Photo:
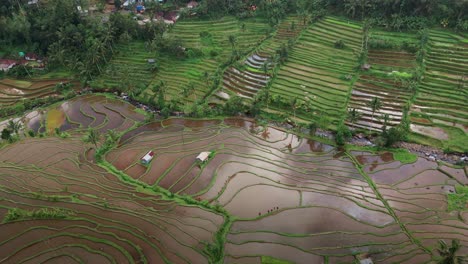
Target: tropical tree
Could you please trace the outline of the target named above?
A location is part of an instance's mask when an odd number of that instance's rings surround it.
[[[380,98],[376,97],[373,97],[371,101],[367,102],[367,106],[371,108],[372,112],[371,120],[374,121],[374,115],[376,111],[381,110],[379,109],[383,106],[382,105]],[[369,125],[369,133],[371,128]]]
[[[270,65],[269,61],[268,60],[266,61],[262,64],[261,68],[265,76],[265,80],[269,79],[268,78],[269,65]]]
[[[106,141],[110,144],[112,144],[116,143],[119,138],[119,137],[118,133],[114,130],[108,130],[105,136],[106,137]]]
[[[456,240],[452,240],[451,246],[448,246],[446,242],[443,240],[439,240],[438,242],[438,246],[437,251],[441,257],[440,260],[436,263],[441,264],[459,264],[464,263],[464,259],[460,256],[456,256],[456,252],[460,249],[460,245],[459,241],[455,239]]]
[[[368,48],[368,44],[370,36],[370,34],[371,24],[369,20],[365,20],[363,24],[362,30],[363,34],[362,35],[362,43],[361,52],[367,52]]]
[[[228,36],[228,40],[231,45],[233,53],[235,51],[237,42],[237,38],[236,36],[231,34],[231,35]]]
[[[10,142],[12,139],[11,131],[8,129],[4,128],[1,133],[1,139],[5,140]]]
[[[93,128],[89,128],[86,133],[82,140],[86,143],[92,143],[95,147],[97,150],[97,143],[99,142],[100,138],[101,135],[100,135],[99,131],[98,131]]]
[[[383,122],[382,129],[383,132],[387,132],[387,127],[389,123],[390,119],[390,115],[386,113],[384,114],[378,118]]]
[[[351,127],[353,127],[356,121],[358,121],[362,115],[363,114],[356,109],[354,108],[350,108],[352,109],[348,109],[347,118],[347,120],[351,123]]]
[[[304,102],[300,100],[296,97],[295,96],[291,102],[291,106],[293,109],[294,122],[296,123],[296,113],[297,109],[300,109],[304,103]]]
[[[195,86],[193,82],[189,82],[182,90],[182,95],[187,98],[188,97],[192,95],[193,93],[195,96],[195,100],[197,100],[196,94],[194,93],[195,91]]]

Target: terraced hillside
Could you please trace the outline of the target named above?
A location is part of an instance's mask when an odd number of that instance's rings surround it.
[[[268,127],[259,127],[254,123],[240,119],[212,120],[197,121],[178,119],[170,119],[159,123],[153,123],[135,131],[124,137],[119,147],[107,156],[108,161],[133,178],[153,186],[159,186],[178,194],[189,195],[199,200],[222,206],[234,217],[225,246],[225,263],[260,263],[261,256],[269,256],[298,263],[322,262],[325,258],[331,263],[352,263],[356,254],[368,252],[376,263],[423,263],[431,260],[431,248],[438,242],[428,236],[420,245],[415,238],[421,238],[420,231],[430,226],[422,217],[413,217],[405,214],[404,204],[394,202],[392,198],[385,202],[379,198],[381,194],[407,193],[375,179],[380,185],[376,190],[370,184],[374,184],[373,176],[388,166],[395,166],[382,179],[400,181],[397,174],[404,170],[404,177],[411,178],[420,171],[444,175],[436,171],[437,164],[421,160],[414,164],[404,165],[394,160],[392,154],[388,153],[379,156],[363,153],[343,153],[321,143],[298,138],[293,135]],[[449,193],[457,182],[445,176],[420,186],[444,186],[423,206],[448,223],[456,218],[446,212],[445,193]],[[466,233],[464,220],[457,220],[460,226],[446,229],[442,224],[440,238],[451,239]],[[201,151],[212,151],[216,154],[204,167],[197,164],[194,159]],[[139,165],[139,158],[151,149],[157,154],[150,167]],[[462,182],[466,182],[464,171],[441,166],[444,171]],[[468,241],[462,241],[464,252],[468,251]],[[363,173],[356,169],[358,163],[365,167]],[[401,221],[410,224],[411,228],[402,228]],[[419,195],[408,200],[417,204]],[[413,208],[416,215],[422,213],[417,209]]]
[[[363,165],[363,171],[371,178],[379,192],[391,207],[396,216],[413,238],[417,239],[421,246],[435,253],[435,244],[440,239],[447,241],[458,239],[463,246],[459,254],[464,256],[468,254],[466,230],[468,211],[449,211],[446,202],[447,194],[457,193],[454,186],[459,185],[466,186],[468,179],[465,169],[456,169],[420,158],[414,164],[402,164],[386,156],[377,156],[366,153],[352,152],[354,156],[359,163]],[[406,253],[415,250],[413,246],[404,249]],[[422,261],[413,261],[413,263],[422,263]],[[389,257],[386,261],[394,261]]]
[[[94,164],[79,137],[75,137],[64,140],[56,138],[30,139],[10,146],[0,151],[0,216],[3,220],[0,226],[0,262],[5,263],[75,263],[208,263],[208,256],[202,251],[206,244],[213,241],[213,235],[223,221],[222,216],[193,206],[181,206],[172,201],[164,200],[159,196],[136,190],[134,186],[123,183],[115,176]]]
[[[462,244],[459,254],[468,254],[467,216],[465,211],[448,212],[446,194],[455,192],[454,185],[468,183],[465,171],[421,159],[412,164],[402,164],[389,153],[378,155],[360,152],[345,152],[324,144],[296,136],[276,128],[258,125],[250,120],[236,118],[207,120],[169,119],[128,128],[113,123],[115,119],[134,124],[140,116],[127,103],[108,99],[102,96],[84,96],[62,104],[61,109],[78,125],[67,129],[71,136],[64,139],[57,137],[31,138],[0,148],[0,216],[3,220],[0,226],[0,261],[8,263],[41,262],[158,263],[261,263],[265,257],[286,260],[295,263],[352,263],[356,256],[371,257],[375,263],[428,263],[437,257],[436,246],[438,238],[449,240],[458,238]],[[103,161],[94,158],[92,148],[82,144],[82,128],[93,126],[105,132],[110,124],[124,133],[116,147],[103,156]],[[141,164],[140,158],[151,150],[156,154],[148,165]],[[205,163],[195,159],[203,151],[212,152]],[[121,111],[121,118],[112,115]]]
[[[162,80],[166,84],[167,99],[178,99],[184,102],[190,103],[207,95],[213,83],[213,78],[219,78],[219,76],[215,77],[215,73],[222,64],[227,62],[231,56],[233,48],[228,36],[234,36],[235,41],[234,45],[234,49],[243,54],[247,53],[260,43],[266,36],[265,31],[268,25],[265,20],[257,19],[238,20],[232,17],[225,17],[219,20],[211,21],[190,20],[178,22],[171,31],[169,35],[178,38],[182,41],[182,45],[190,51],[190,49],[195,49],[204,53],[200,56],[195,56],[184,59],[176,59],[173,57],[163,55],[158,58],[160,63],[160,69],[153,80],[147,93],[152,94],[151,87],[158,86]],[[182,94],[185,88],[192,86],[191,91],[187,94]]]
[[[139,87],[146,87],[150,82],[154,76],[151,71],[148,63],[148,59],[155,59],[156,53],[150,51],[142,41],[133,41],[127,44],[120,44],[114,49],[116,53],[108,65],[102,72],[97,79],[93,81],[91,85],[98,88],[120,88],[127,91]]]
[[[383,117],[386,113],[388,116],[387,127],[397,125],[402,121],[404,108],[408,103],[415,91],[403,83],[411,77],[411,73],[416,65],[416,61],[415,54],[404,50],[401,46],[393,49],[384,49],[370,48],[368,55],[368,63],[371,67],[371,69],[362,73],[356,83],[354,84],[348,108],[353,108],[358,110],[362,114],[357,122],[348,122],[348,124],[358,128],[368,129],[380,131],[385,121]],[[376,31],[371,33],[371,37],[380,40],[389,40],[395,43],[400,43],[404,41],[409,44],[417,42],[414,34],[407,34]],[[378,98],[383,106],[374,113],[372,113],[372,108],[368,105],[374,98]],[[398,76],[405,76],[402,81]]]
[[[467,151],[468,131],[468,91],[467,87],[468,65],[468,51],[467,38],[447,32],[432,30],[430,33],[430,48],[426,62],[426,75],[420,86],[418,95],[415,102],[411,108],[412,124],[412,130],[416,133],[414,139],[421,142],[426,143],[428,140],[434,144],[455,150],[463,151]],[[444,144],[439,141],[446,141]]]
[[[69,101],[67,101],[47,110],[43,110],[33,111],[29,113],[23,118],[23,122],[27,128],[39,133],[53,133],[57,127],[60,131],[66,131],[71,129],[76,130],[83,130],[92,127],[104,133],[109,130],[124,131],[134,126],[139,122],[144,121],[144,115],[135,111],[135,107],[129,104],[102,96],[97,96],[81,96]]]
[[[26,99],[31,99],[44,97],[49,96],[55,94],[54,88],[56,84],[63,83],[67,83],[70,81],[67,79],[48,79],[44,80],[38,79],[25,80],[5,79],[0,79],[0,106],[12,105],[21,100]]]
[[[273,57],[278,49],[283,45],[288,44],[288,41],[295,39],[304,27],[304,26],[297,17],[291,16],[285,19],[278,25],[273,37],[267,40],[258,47],[246,60],[241,63],[240,67],[230,67],[224,72],[223,79],[223,91],[228,90],[242,97],[252,99],[259,90],[266,86],[270,78],[270,74],[269,72],[273,67]]]
[[[303,111],[298,115],[305,120],[315,119],[321,113],[325,113],[334,123],[342,117],[346,110],[346,105],[353,72],[356,66],[356,52],[360,49],[361,41],[361,30],[359,26],[347,23],[334,18],[326,18],[314,24],[303,33],[290,53],[288,61],[279,70],[270,90],[275,100],[287,105],[295,98],[307,105],[313,110],[313,115]],[[341,39],[346,45],[343,49],[334,48],[335,43]],[[288,105],[283,111],[292,108]]]

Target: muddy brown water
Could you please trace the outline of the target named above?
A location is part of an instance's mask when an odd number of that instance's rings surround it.
[[[171,204],[163,205],[163,203],[152,203],[148,200],[151,196],[146,197],[140,206],[136,199],[142,194],[134,193],[134,187],[129,186],[111,191],[114,184],[121,185],[115,178],[106,178],[96,177],[102,187],[98,192],[91,191],[96,188],[92,183],[92,178],[97,176],[96,171],[78,171],[67,165],[69,175],[57,170],[57,177],[72,176],[69,178],[59,179],[60,184],[65,184],[69,187],[68,191],[76,193],[92,194],[102,198],[106,198],[111,207],[118,206],[122,211],[104,208],[94,205],[86,205],[62,202],[54,202],[20,198],[16,194],[13,200],[23,204],[50,205],[72,209],[78,213],[78,217],[91,220],[106,226],[119,226],[122,230],[107,229],[102,231],[110,231],[136,244],[140,244],[149,261],[156,263],[161,260],[154,248],[148,247],[148,242],[140,240],[129,234],[143,232],[139,236],[148,237],[152,244],[157,246],[170,261],[176,263],[182,261],[181,256],[195,263],[202,263],[207,262],[206,258],[198,252],[181,244],[189,245],[194,248],[202,248],[201,240],[210,241],[222,220],[222,217],[204,211],[198,208],[175,207]],[[111,248],[106,249],[99,244],[101,248],[116,258],[118,263],[124,263],[118,252],[114,252]],[[21,237],[18,243],[23,244],[34,238],[28,234]],[[86,241],[73,239],[60,242],[64,244],[77,242],[86,245]],[[79,145],[72,146],[67,151],[75,151],[84,152]],[[18,225],[18,228],[8,229],[15,233],[24,230],[24,225]],[[80,157],[75,153],[71,152],[62,157],[75,158]],[[48,175],[36,174],[35,177],[52,177],[52,169]],[[21,159],[17,162],[29,164],[29,159]],[[77,180],[87,174],[90,178],[83,181]],[[82,188],[75,188],[73,182],[82,184]],[[46,140],[51,144],[55,144],[59,139]],[[49,151],[61,152],[59,148],[49,148]],[[58,163],[49,163],[48,166],[57,167]],[[24,173],[21,177],[27,179],[30,174]],[[160,210],[156,215],[149,208]],[[38,251],[41,249],[39,244],[33,248]],[[114,238],[105,235],[105,239],[113,240]],[[15,259],[22,259],[23,255],[17,255]],[[50,223],[51,227],[56,227],[55,223]],[[41,142],[33,139],[29,144],[33,142]],[[82,200],[89,200],[85,195]],[[11,186],[17,188],[22,184]],[[97,246],[88,243],[92,248]],[[31,226],[38,225],[31,222]],[[41,233],[40,238],[46,234]],[[2,253],[4,247],[0,246]],[[86,158],[81,161],[86,163]],[[7,205],[4,201],[0,204]],[[19,145],[13,146],[19,149]],[[38,179],[31,183],[37,183]],[[125,233],[127,229],[132,231]],[[79,231],[80,234],[87,233]],[[158,228],[158,224],[163,226]]]
[[[387,237],[392,254],[398,250],[395,245],[411,245],[349,158],[330,146],[294,136],[273,127],[262,128],[250,120],[231,118],[224,121],[171,119],[167,121],[148,124],[126,134],[117,149],[112,151],[106,158],[118,168],[149,184],[158,184],[173,191],[191,195],[198,199],[217,199],[233,215],[251,220],[235,221],[229,236],[240,245],[227,242],[226,254],[240,257],[255,254],[264,254],[299,262],[313,259],[319,254],[343,254],[344,259],[359,251],[383,250],[379,243]],[[79,216],[102,225],[101,231],[114,232],[127,240],[143,245],[142,249],[149,260],[156,263],[162,259],[151,245],[161,249],[162,254],[173,262],[184,262],[178,253],[196,264],[208,261],[200,252],[203,247],[202,241],[210,241],[222,221],[222,217],[198,208],[182,207],[154,196],[136,192],[134,187],[126,185],[113,176],[91,163],[86,148],[79,139],[73,137],[63,140],[55,138],[31,139],[5,147],[0,152],[0,169],[11,176],[0,179],[1,184],[17,190],[35,191],[42,189],[49,193],[80,193],[83,200],[94,203],[89,205],[66,202],[55,202],[26,198],[17,194],[2,192],[0,197],[8,197],[11,201],[0,201],[1,205],[23,204],[24,208],[31,208],[30,204],[43,206],[52,205],[76,210]],[[448,225],[464,235],[459,219],[446,211],[446,194],[452,190],[455,180],[436,170],[438,164],[421,159],[412,164],[399,165],[388,152],[378,155],[360,152],[353,152],[401,220],[416,231],[439,227],[440,232],[449,233]],[[197,154],[205,150],[217,150],[216,156],[201,169],[193,163]],[[33,165],[41,167],[44,173],[19,170],[15,168],[2,169],[3,161],[11,162],[21,167]],[[148,169],[138,164],[140,157],[153,148],[157,154]],[[443,167],[444,171],[461,181],[466,176],[463,171]],[[269,232],[317,235],[309,238],[287,238]],[[137,238],[132,233],[146,237],[150,243]],[[96,106],[104,100],[89,99]],[[106,108],[95,107],[96,111],[106,112]],[[291,246],[296,246],[312,252],[307,253]],[[113,225],[129,231],[113,230]],[[105,101],[106,106],[114,109],[111,102]],[[109,209],[100,205],[104,201],[108,203]],[[11,232],[21,232],[18,227]],[[456,222],[446,222],[446,218]],[[240,236],[235,232],[245,232]],[[329,247],[322,250],[319,246]],[[433,242],[426,239],[428,245]]]

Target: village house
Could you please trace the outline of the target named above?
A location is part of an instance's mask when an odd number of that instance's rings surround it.
[[[16,60],[6,59],[0,59],[0,70],[5,72],[14,67],[18,62]]]
[[[198,6],[198,2],[194,1],[189,1],[191,2],[187,3],[187,8],[192,9],[192,8],[196,8]]]
[[[39,56],[37,54],[30,52],[28,53],[26,53],[24,57],[25,60],[31,61],[35,61],[39,60]]]

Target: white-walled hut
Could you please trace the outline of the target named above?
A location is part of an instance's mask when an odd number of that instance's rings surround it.
[[[373,264],[373,262],[371,258],[364,258],[366,259],[361,259],[360,262],[360,264]]]
[[[141,158],[141,163],[147,165],[145,164],[149,164],[154,157],[155,154],[154,151],[149,151],[146,155]]]
[[[197,161],[203,162],[207,161],[211,153],[212,152],[201,152],[196,158]]]

